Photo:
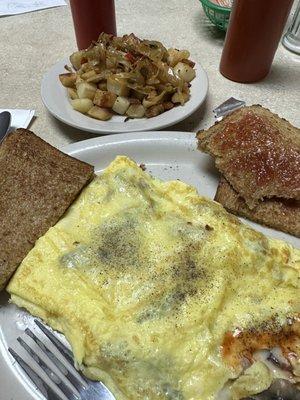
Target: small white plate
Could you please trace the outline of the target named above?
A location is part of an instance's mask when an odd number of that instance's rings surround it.
[[[189,101],[182,106],[178,106],[153,118],[131,119],[124,123],[126,117],[115,115],[108,121],[100,121],[92,118],[73,110],[69,102],[66,88],[61,85],[58,75],[67,71],[63,68],[66,64],[70,65],[69,59],[64,59],[56,64],[44,75],[41,86],[41,95],[43,103],[52,115],[64,123],[82,130],[92,132],[96,134],[104,134],[142,131],[160,129],[174,124],[181,121],[190,115],[202,104],[206,97],[208,90],[208,77],[200,64],[195,64],[196,76],[191,83],[190,91],[191,95]]]
[[[219,177],[211,157],[197,150],[197,143],[194,133],[167,131],[154,132],[128,133],[90,139],[67,146],[61,150],[72,156],[94,165],[97,173],[102,172],[117,155],[125,155],[146,166],[146,171],[159,178],[166,180],[179,179],[196,187],[200,195],[214,199]],[[9,345],[13,348],[34,368],[33,364],[15,339],[19,336],[25,337],[24,330],[28,326],[40,335],[34,325],[32,316],[12,304],[8,305],[8,297],[4,291],[0,295],[0,399],[25,400],[42,400],[43,398],[26,375],[16,363],[14,365],[7,349]],[[269,236],[284,240],[299,248],[300,242],[296,237],[258,225],[246,220],[242,220],[246,223],[265,234]]]

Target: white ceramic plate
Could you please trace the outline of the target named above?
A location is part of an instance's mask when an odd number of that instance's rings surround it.
[[[98,174],[118,155],[126,155],[140,163],[144,163],[148,172],[164,180],[179,179],[195,186],[201,194],[213,199],[217,187],[218,175],[211,157],[198,151],[196,147],[195,134],[180,132],[173,132],[147,132],[115,135],[91,139],[70,145],[62,149],[68,154],[94,165]],[[33,323],[33,317],[13,305],[8,305],[8,296],[3,292],[0,297],[0,400],[23,400],[42,399],[41,395],[35,390],[34,386],[17,364],[13,364],[6,347],[10,346],[20,353],[32,364],[16,340],[18,335],[25,336],[23,332],[28,325],[39,334]],[[266,228],[260,225],[246,221],[250,225],[267,235],[288,241],[296,247],[300,247],[300,241],[296,238],[278,231]]]
[[[178,106],[164,113],[152,118],[131,119],[124,123],[125,116],[113,116],[111,120],[107,121],[99,121],[73,110],[69,102],[66,88],[62,86],[58,77],[60,73],[66,72],[64,66],[70,63],[68,59],[64,59],[53,66],[43,77],[41,88],[41,95],[43,103],[51,114],[58,119],[67,124],[82,130],[100,134],[143,131],[161,129],[181,121],[189,116],[202,104],[206,97],[208,89],[208,79],[206,74],[200,64],[195,64],[196,74],[195,79],[191,82],[191,86],[190,90],[191,94],[189,101],[182,106]]]

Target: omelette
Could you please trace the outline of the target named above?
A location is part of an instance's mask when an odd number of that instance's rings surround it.
[[[104,382],[118,400],[213,400],[221,398],[237,400],[268,389],[275,378],[283,378],[295,383],[300,381],[299,361],[300,349],[300,251],[284,242],[269,238],[242,223],[219,204],[198,195],[196,189],[180,181],[164,182],[154,178],[125,156],[119,156],[97,177],[86,187],[61,220],[40,238],[21,264],[8,287],[12,302],[41,318],[54,329],[63,333],[72,346],[77,365],[89,378]],[[272,350],[291,367],[283,370],[270,366],[270,358],[263,356],[267,350]]]

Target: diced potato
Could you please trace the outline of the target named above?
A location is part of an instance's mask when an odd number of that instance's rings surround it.
[[[112,108],[114,112],[115,112],[118,114],[124,115],[129,107],[130,106],[130,102],[126,97],[118,96]]]
[[[81,64],[84,57],[84,51],[76,51],[78,52],[74,52],[70,57],[70,61],[74,68],[77,70],[81,67]]]
[[[116,100],[117,96],[116,94],[106,91],[104,91],[97,89],[95,93],[95,95],[93,101],[94,104],[100,107],[108,108],[112,108]]]
[[[178,62],[173,69],[174,73],[186,82],[188,82],[192,81],[195,77],[196,74],[194,69],[185,63],[181,62]]]
[[[174,106],[174,105],[171,101],[167,101],[167,102],[162,103],[162,107],[163,106],[165,111],[167,111],[173,108]]]
[[[131,105],[130,105],[126,112],[127,115],[132,118],[142,118],[145,114],[145,108],[140,104],[133,104]]]
[[[97,86],[98,86],[98,89],[105,91],[107,90],[107,84],[106,80],[102,82],[99,82]]]
[[[89,70],[91,71],[83,72],[85,73],[81,74],[81,78],[85,80],[86,80],[96,75],[96,72],[93,70]]]
[[[96,85],[89,83],[85,82],[81,82],[77,87],[78,98],[88,98],[92,100],[94,99],[95,93],[97,88]]]
[[[183,59],[188,59],[190,55],[189,51],[187,50],[178,50],[173,48],[169,48],[171,49],[168,49],[168,57],[167,61],[170,66],[173,67],[179,62]]]
[[[147,118],[151,118],[156,116],[164,112],[165,110],[163,105],[161,104],[157,104],[152,106],[147,109],[145,114]]]
[[[181,61],[186,64],[193,68],[195,66],[195,62],[191,61],[193,60],[186,59],[182,59]]]
[[[184,92],[176,92],[172,97],[172,102],[176,104],[177,103],[181,103],[179,104],[184,105],[184,103],[188,101],[189,97],[189,94]]]
[[[119,96],[127,96],[129,93],[129,89],[126,84],[126,80],[123,78],[118,77],[117,75],[111,74],[107,79],[107,90]]]
[[[74,87],[76,80],[76,73],[64,73],[59,75],[60,82],[61,82],[63,86],[68,87]]]
[[[78,99],[78,95],[76,89],[72,88],[69,88],[67,89],[68,95],[72,100],[77,99]]]
[[[80,98],[78,99],[70,100],[73,109],[82,113],[86,113],[93,107],[93,103],[91,99],[85,98]]]
[[[112,113],[111,113],[105,108],[101,108],[97,106],[94,105],[88,112],[88,115],[96,119],[103,120],[103,121],[108,120],[112,117]]]

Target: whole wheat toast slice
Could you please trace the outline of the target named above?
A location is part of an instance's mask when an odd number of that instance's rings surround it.
[[[24,129],[18,129],[6,137],[0,147],[0,290],[2,289],[19,264],[34,245],[36,240],[58,221],[83,188],[94,177],[94,171],[92,166],[66,155],[29,131]]]
[[[276,229],[293,235],[300,238],[300,201],[292,199],[267,199],[263,201],[259,201],[258,205],[254,209],[250,209],[245,202],[226,180],[224,177],[221,177],[215,197],[215,200],[220,203],[230,212],[239,216],[245,217],[251,220]]]
[[[267,109],[257,105],[237,110],[230,114],[207,130],[198,132],[197,136],[199,148],[215,157],[215,164],[217,168],[240,196],[244,198],[249,208],[253,209],[261,199],[275,197],[300,200],[300,130]]]

